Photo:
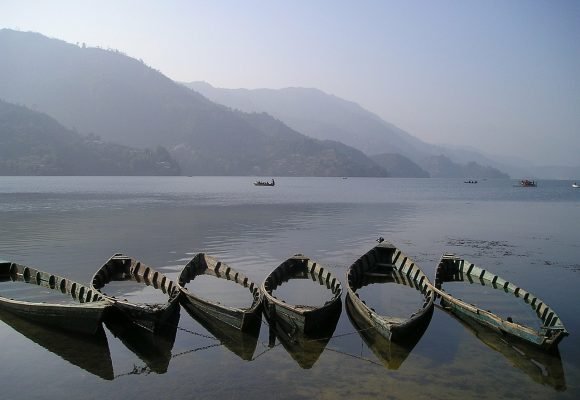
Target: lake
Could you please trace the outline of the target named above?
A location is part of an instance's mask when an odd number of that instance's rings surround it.
[[[433,280],[437,263],[443,253],[453,252],[537,295],[557,312],[570,333],[560,344],[557,354],[517,351],[495,334],[463,323],[437,307],[430,323],[413,348],[397,348],[375,336],[357,330],[344,306],[333,335],[325,341],[307,343],[300,352],[271,335],[265,318],[257,339],[240,338],[226,328],[199,323],[182,308],[174,334],[157,341],[121,327],[107,326],[95,337],[84,338],[50,330],[0,313],[0,339],[3,345],[0,379],[5,382],[0,396],[3,400],[56,398],[109,399],[208,398],[341,399],[474,398],[576,399],[580,397],[580,317],[578,313],[580,274],[580,192],[567,181],[539,181],[537,188],[514,187],[516,180],[480,180],[478,184],[465,184],[459,179],[300,178],[275,177],[276,187],[255,187],[252,182],[263,177],[0,177],[0,258],[88,283],[93,273],[115,253],[123,253],[176,278],[184,265],[200,251],[214,256],[260,284],[271,270],[298,252],[324,265],[344,284],[347,267],[374,245],[380,235],[400,248]],[[414,308],[416,291],[374,287],[364,294],[383,310]],[[237,290],[230,291],[204,279],[201,290],[228,303],[243,298]],[[518,304],[511,308],[512,298],[497,298],[491,304],[509,312],[519,313]],[[294,291],[308,291],[301,283]],[[7,288],[0,283],[0,295]]]

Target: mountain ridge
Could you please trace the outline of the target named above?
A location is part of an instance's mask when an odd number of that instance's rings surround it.
[[[243,113],[212,102],[202,95],[178,84],[154,69],[117,51],[81,47],[35,33],[26,33],[3,29],[0,33],[0,53],[6,56],[0,66],[0,77],[10,76],[10,79],[0,79],[0,97],[48,114],[66,126],[87,134],[94,134],[123,145],[148,147],[160,145],[166,147],[179,162],[184,174],[235,175],[254,175],[258,173],[268,173],[277,175],[364,176],[388,176],[386,171],[357,149],[307,137],[269,116],[255,113]]]

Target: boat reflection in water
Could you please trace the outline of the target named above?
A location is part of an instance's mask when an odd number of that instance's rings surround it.
[[[431,320],[432,312],[430,312],[424,320],[422,325],[417,326],[417,330],[403,339],[394,340],[390,340],[383,335],[370,323],[368,319],[362,316],[353,305],[348,295],[345,301],[347,314],[351,322],[365,343],[382,363],[387,368],[393,370],[399,369],[402,364],[406,359],[425,332]]]
[[[105,325],[113,335],[119,339],[125,346],[145,363],[147,372],[151,371],[160,374],[166,373],[172,356],[171,352],[173,348],[176,336],[178,323],[180,318],[179,307],[177,307],[171,316],[162,325],[158,325],[156,333],[143,329],[139,329],[134,323],[126,318],[121,312],[111,313],[105,320]]]
[[[338,302],[329,312],[325,319],[326,326],[306,334],[294,324],[289,324],[284,318],[267,318],[269,325],[269,348],[275,347],[276,337],[290,355],[298,364],[302,369],[310,369],[317,361],[324,350],[327,344],[332,337],[335,330],[342,311],[342,303]]]
[[[0,320],[27,338],[54,354],[74,365],[88,372],[105,380],[113,380],[114,374],[111,357],[106,336],[101,325],[94,335],[79,334],[73,332],[49,327],[25,320],[4,311],[0,311]]]
[[[230,351],[242,359],[247,361],[251,361],[256,350],[261,324],[261,313],[259,319],[255,318],[252,320],[252,324],[247,325],[244,331],[236,328],[208,314],[203,312],[196,308],[184,298],[181,302],[183,307],[191,317],[195,320],[202,326],[213,336]]]
[[[551,386],[558,391],[566,391],[565,373],[557,346],[549,351],[543,350],[529,343],[514,337],[508,336],[481,324],[468,317],[464,317],[460,314],[456,314],[441,306],[436,306],[459,322],[472,334],[480,340],[488,347],[503,355],[513,366],[526,374],[534,381],[543,385]]]
[[[331,273],[328,268],[298,253],[284,262],[272,271],[264,281],[261,287],[264,301],[263,311],[269,324],[269,347],[274,347],[276,337],[302,369],[309,369],[314,365],[320,356],[334,332],[342,310],[342,303],[341,299],[342,287],[340,283]]]

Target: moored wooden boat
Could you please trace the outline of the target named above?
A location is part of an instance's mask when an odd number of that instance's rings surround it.
[[[26,319],[55,327],[94,335],[101,326],[101,321],[105,311],[111,304],[98,292],[86,286],[69,279],[11,262],[0,261],[0,281],[29,284],[41,287],[45,290],[49,289],[51,294],[60,294],[63,300],[70,300],[70,303],[59,301],[48,301],[42,302],[11,299],[0,295],[0,308]]]
[[[319,331],[325,327],[332,321],[336,319],[336,313],[342,309],[341,299],[342,289],[341,283],[333,276],[327,268],[302,255],[298,254],[288,259],[272,271],[262,283],[261,288],[263,294],[264,312],[269,321],[280,319],[287,325],[292,326],[292,331],[301,332],[307,335]],[[330,299],[320,306],[297,305],[289,304],[273,295],[275,289],[290,279],[310,279],[317,283],[326,287],[331,295]]]
[[[441,298],[441,304],[452,312],[465,318],[470,318],[480,323],[505,334],[511,335],[545,349],[554,348],[568,333],[558,315],[540,299],[532,294],[490,272],[480,268],[469,262],[452,254],[444,254],[441,259],[437,268],[435,284],[435,291]],[[444,291],[442,287],[444,282],[466,280],[479,283],[510,294],[527,304],[534,310],[542,325],[539,330],[514,322],[511,317],[505,319],[489,311],[480,308],[455,297]]]
[[[161,273],[138,261],[121,254],[115,254],[94,274],[91,285],[93,289],[110,301],[116,309],[135,324],[149,331],[154,332],[162,328],[179,310],[179,288],[174,282]],[[151,286],[166,296],[166,302],[135,302],[105,294],[106,285],[114,281],[135,281],[144,285]]]
[[[373,326],[387,339],[396,341],[404,339],[420,329],[431,317],[434,306],[434,294],[430,281],[420,268],[407,256],[389,242],[382,242],[369,251],[353,263],[347,271],[347,296],[351,300],[354,310],[366,319],[369,324]],[[418,291],[423,298],[422,306],[407,318],[382,315],[378,313],[370,307],[359,297],[357,290],[365,286],[371,281],[377,279],[388,280],[397,283],[404,279],[404,284],[412,287]]]
[[[432,313],[429,313],[427,318],[417,327],[417,329],[398,341],[393,341],[386,338],[370,321],[366,316],[361,314],[354,306],[350,296],[347,296],[345,300],[347,315],[352,324],[359,334],[364,342],[371,350],[387,369],[396,370],[401,366],[425,332],[430,322]]]
[[[203,253],[199,253],[183,268],[178,280],[178,286],[183,294],[182,302],[191,304],[187,311],[194,314],[201,314],[202,319],[208,317],[214,318],[242,331],[251,331],[261,323],[261,293],[259,287],[242,274],[234,270],[226,264],[221,262],[214,258]],[[227,306],[218,302],[203,298],[195,294],[193,284],[195,276],[206,275],[233,282],[247,288],[252,304],[248,307],[237,307]]]

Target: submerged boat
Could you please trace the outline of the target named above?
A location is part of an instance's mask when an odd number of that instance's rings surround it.
[[[179,311],[179,296],[180,292],[178,286],[164,275],[150,267],[136,260],[121,254],[115,254],[94,274],[91,285],[93,289],[110,301],[116,309],[135,324],[149,331],[154,332],[158,330]],[[133,281],[153,288],[165,295],[166,302],[135,302],[109,295],[104,292],[105,288],[114,281]]]
[[[452,254],[445,254],[441,259],[437,268],[435,284],[435,291],[441,299],[441,304],[447,309],[463,318],[469,318],[504,334],[511,335],[545,349],[555,348],[558,344],[568,333],[557,314],[540,299],[532,294],[488,271],[484,270],[465,260]],[[542,323],[541,329],[537,330],[513,321],[511,317],[504,319],[490,311],[485,310],[454,297],[442,289],[443,283],[453,281],[465,281],[474,282],[511,294],[530,306]]]
[[[397,341],[393,341],[386,338],[370,321],[366,316],[361,314],[354,306],[349,295],[345,299],[347,315],[352,324],[358,332],[364,342],[371,350],[387,369],[395,370],[399,369],[402,364],[422,337],[430,322],[432,313],[428,313],[427,317],[416,329]]]
[[[181,273],[178,280],[178,286],[183,294],[182,303],[188,303],[192,306],[187,310],[194,314],[202,314],[201,317],[212,317],[242,331],[253,330],[253,327],[259,326],[261,322],[261,293],[259,287],[242,274],[234,270],[226,264],[219,261],[213,257],[200,253],[195,256],[184,268]],[[233,307],[220,304],[219,302],[201,298],[194,293],[194,288],[195,276],[206,275],[236,283],[248,289],[248,294],[251,302],[249,307]]]
[[[414,262],[391,243],[382,242],[361,257],[350,266],[347,272],[347,295],[352,303],[352,309],[360,315],[384,337],[394,341],[401,341],[418,331],[430,320],[434,306],[434,292],[428,278]],[[407,318],[381,315],[371,308],[359,297],[357,290],[377,280],[387,281],[405,284],[417,290],[422,297],[422,306]]]
[[[61,294],[52,301],[35,301],[17,300],[0,295],[0,308],[26,319],[39,323],[83,333],[95,334],[100,327],[104,312],[111,304],[98,292],[86,286],[66,278],[14,263],[0,260],[0,281],[27,284],[41,287],[49,290],[51,294]],[[62,300],[69,300],[68,304]]]
[[[288,326],[286,330],[291,336],[293,332],[300,332],[306,334],[313,334],[328,326],[330,322],[334,320],[342,308],[341,300],[342,288],[341,283],[323,266],[302,255],[298,254],[288,259],[272,271],[263,282],[261,288],[263,294],[264,312],[269,321],[280,319],[282,323]],[[315,283],[326,287],[330,294],[330,300],[326,301],[324,305],[317,306],[290,304],[278,298],[273,294],[274,290],[291,279],[310,279]]]

